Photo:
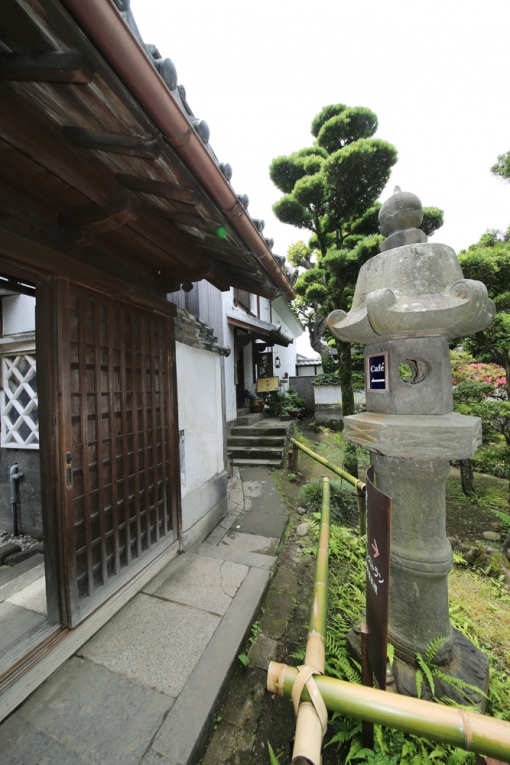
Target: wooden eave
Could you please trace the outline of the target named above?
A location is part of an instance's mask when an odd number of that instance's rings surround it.
[[[234,286],[271,299],[279,292],[270,277],[174,149],[59,0],[3,0],[0,37],[0,233],[19,235],[30,247],[31,242],[162,296],[179,288],[181,283],[205,278],[222,291]],[[54,273],[56,261],[48,258],[39,267]],[[222,226],[227,234],[222,239],[215,232]]]

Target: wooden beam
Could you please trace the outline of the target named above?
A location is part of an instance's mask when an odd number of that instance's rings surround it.
[[[80,127],[64,126],[61,133],[76,145],[92,149],[149,159],[157,159],[161,152],[161,146],[158,140],[145,136],[113,133],[101,131],[93,131]]]
[[[264,284],[240,277],[235,274],[231,273],[227,275],[231,285],[232,286],[266,298],[272,300],[277,296],[279,290],[275,287],[271,288],[268,284]]]
[[[59,236],[61,243],[66,244],[82,241],[86,244],[92,241],[86,234],[99,234],[119,227],[137,218],[139,214],[141,206],[140,202],[135,195],[127,191],[116,193],[111,204],[100,207],[94,204],[71,209],[58,214]]]
[[[38,53],[0,53],[0,80],[9,81],[58,82],[81,84],[89,83],[93,79],[94,71],[93,66],[81,51],[47,51]]]
[[[129,226],[134,229],[175,259],[184,264],[186,268],[194,267],[203,265],[206,259],[193,244],[183,237],[181,233],[169,222],[158,217],[147,208],[142,206],[138,218],[130,222]]]
[[[197,204],[198,198],[195,192],[191,190],[170,182],[158,181],[148,177],[134,176],[120,173],[116,173],[116,178],[121,184],[127,188],[148,194],[182,202],[192,205]]]
[[[225,253],[240,257],[247,255],[253,257],[250,251],[244,248],[226,241],[223,239],[217,238],[213,239],[208,237],[206,238],[201,238],[190,234],[186,234],[186,238],[190,241],[199,246],[223,253]]]
[[[20,263],[46,274],[50,273],[68,278],[84,286],[109,295],[114,295],[133,303],[149,309],[176,316],[176,307],[164,299],[89,264],[84,264],[63,253],[56,248],[45,246],[36,241],[6,229],[0,223],[0,271],[18,272],[19,268],[11,267],[9,261]],[[4,257],[7,265],[5,269],[2,264]]]
[[[186,213],[163,210],[153,207],[159,216],[177,223],[188,226],[194,227],[200,230],[215,233],[223,224],[207,218],[203,218],[198,215],[194,215]]]

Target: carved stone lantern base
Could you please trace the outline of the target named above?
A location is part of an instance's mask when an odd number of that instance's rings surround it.
[[[420,695],[421,699],[432,700],[433,696],[438,699],[445,697],[460,705],[474,706],[474,711],[484,713],[487,702],[486,696],[489,685],[489,664],[487,656],[478,649],[457,630],[453,630],[453,637],[455,658],[449,666],[438,667],[443,675],[453,678],[450,683],[443,677],[434,677],[434,694],[432,694],[428,681],[423,677]],[[416,676],[418,667],[394,657],[392,669],[388,664],[386,691],[418,698]],[[353,625],[346,638],[348,652],[357,663],[361,664],[361,651],[360,624],[363,618]],[[462,691],[458,686],[458,680],[462,681]]]

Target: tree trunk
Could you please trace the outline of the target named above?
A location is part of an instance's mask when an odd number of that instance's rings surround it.
[[[339,374],[342,400],[342,411],[343,417],[354,414],[354,398],[352,382],[351,344],[336,339],[336,345],[338,353]],[[344,443],[344,469],[352,475],[358,478],[358,467],[356,449],[354,445],[348,443]]]
[[[309,336],[311,348],[321,355],[329,355],[329,350],[327,344],[322,339],[322,338],[327,327],[327,318],[319,317],[318,312],[315,313],[315,323],[310,322],[309,320],[308,327]]]
[[[474,483],[474,476],[472,464],[472,459],[463,459],[459,461],[460,468],[462,489],[465,495],[469,497],[475,494],[473,483]]]

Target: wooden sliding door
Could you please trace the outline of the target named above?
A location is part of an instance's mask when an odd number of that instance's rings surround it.
[[[114,592],[147,559],[177,539],[179,498],[178,443],[175,379],[175,347],[172,318],[104,295],[59,278],[56,282],[56,305],[58,320],[58,383],[60,486],[61,589],[63,622],[72,627]]]

